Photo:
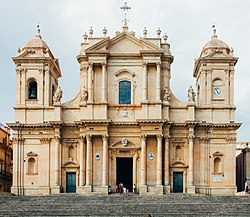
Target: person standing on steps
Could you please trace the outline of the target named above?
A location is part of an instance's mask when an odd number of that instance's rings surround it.
[[[137,192],[136,191],[136,186],[137,185],[133,184],[133,193]]]

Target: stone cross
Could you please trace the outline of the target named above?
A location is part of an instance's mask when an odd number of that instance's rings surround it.
[[[123,18],[124,23],[126,21],[128,21],[127,18],[127,12],[132,8],[128,6],[126,1],[124,4],[124,6],[120,7],[121,11],[122,9],[124,13],[124,20]]]

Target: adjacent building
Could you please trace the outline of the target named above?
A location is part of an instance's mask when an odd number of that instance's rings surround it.
[[[12,141],[10,137],[10,129],[2,124],[0,122],[0,192],[9,192],[11,191],[12,181],[12,170],[13,164],[12,166],[13,161],[12,157],[13,157],[12,145]]]
[[[239,152],[236,157],[236,177],[237,191],[245,191],[247,185],[248,185],[248,189],[250,189],[250,152],[249,143],[245,143],[241,142],[243,143],[237,143],[236,147],[236,152]]]
[[[108,194],[108,185],[114,190],[120,182],[131,191],[134,184],[139,195],[154,194],[159,195],[180,192],[193,194],[198,193],[210,195],[234,195],[236,191],[236,172],[235,153],[236,131],[241,125],[233,121],[236,108],[234,101],[234,79],[235,65],[238,59],[228,45],[219,39],[215,30],[211,39],[203,46],[200,56],[195,60],[193,74],[196,81],[196,88],[182,89],[188,96],[186,102],[182,102],[175,97],[170,85],[171,77],[176,75],[171,70],[171,65],[174,59],[166,35],[162,37],[159,28],[155,37],[148,37],[146,28],[143,32],[143,37],[136,37],[134,32],[130,31],[125,20],[122,30],[112,37],[107,37],[107,29],[103,28],[103,35],[95,37],[92,29],[84,35],[80,52],[77,57],[80,68],[80,83],[79,92],[75,98],[68,102],[61,102],[63,92],[58,84],[61,73],[58,60],[54,56],[47,44],[43,41],[39,30],[35,38],[28,42],[13,59],[16,66],[16,91],[15,122],[8,125],[13,129],[14,153],[14,175],[12,192],[17,195],[59,194],[63,192],[76,192],[80,194]],[[69,80],[68,85],[72,85]]]

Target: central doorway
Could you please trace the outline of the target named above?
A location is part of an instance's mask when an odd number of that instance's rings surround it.
[[[118,183],[123,183],[124,187],[125,187],[130,190],[128,191],[131,192],[132,192],[133,178],[133,158],[123,158],[120,157],[116,158],[116,181],[118,186],[120,184]]]
[[[67,172],[66,175],[66,192],[69,193],[75,193],[76,191],[76,173],[74,172]]]
[[[183,172],[174,172],[173,175],[173,192],[176,193],[183,193]]]

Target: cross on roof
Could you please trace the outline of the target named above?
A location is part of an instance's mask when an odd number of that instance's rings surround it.
[[[124,6],[120,7],[121,11],[122,9],[124,13],[124,17],[123,21],[128,21],[127,18],[127,12],[132,8],[128,6],[126,1],[125,3],[124,1]]]

